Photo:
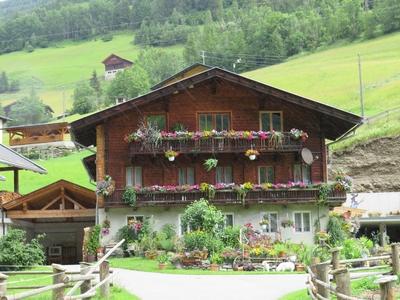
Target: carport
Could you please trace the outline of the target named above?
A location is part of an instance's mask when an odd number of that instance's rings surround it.
[[[42,242],[47,254],[47,263],[71,264],[79,262],[82,258],[83,228],[93,226],[95,222],[95,218],[96,196],[94,191],[88,189],[65,180],[61,180],[28,194],[4,203],[3,207],[6,212],[6,216],[11,220],[13,224],[27,231],[28,237],[32,237],[38,234],[44,234],[45,236]]]

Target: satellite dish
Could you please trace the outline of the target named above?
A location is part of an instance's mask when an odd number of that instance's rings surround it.
[[[307,148],[303,148],[301,151],[301,156],[303,160],[307,165],[311,165],[313,163],[314,159],[312,152]]]

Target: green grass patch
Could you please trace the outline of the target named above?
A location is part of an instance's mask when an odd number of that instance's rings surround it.
[[[278,274],[303,274],[300,272],[276,272],[254,271],[218,271],[216,272],[208,270],[194,269],[177,269],[169,263],[166,268],[167,269],[161,270],[158,267],[158,262],[155,260],[150,260],[145,258],[137,257],[131,257],[127,258],[112,258],[110,261],[112,267],[117,268],[133,270],[138,271],[171,274],[194,275],[254,275],[267,274],[271,275]]]
[[[31,54],[23,51],[0,55],[0,70],[5,70],[11,79],[19,79],[21,86],[21,91],[13,94],[4,94],[0,95],[0,102],[4,105],[16,100],[28,94],[33,86],[45,103],[50,105],[57,115],[62,113],[63,86],[67,99],[67,108],[72,106],[72,93],[76,82],[82,80],[89,79],[93,70],[96,70],[100,78],[104,73],[104,66],[102,62],[109,54],[114,53],[130,60],[136,60],[139,52],[141,48],[133,44],[134,35],[130,32],[121,32],[113,35],[112,41],[104,42],[99,38],[80,42],[67,41],[56,44],[44,49],[36,49]],[[183,46],[174,46],[165,48],[169,51],[182,51]]]
[[[308,296],[307,291],[306,289],[302,289],[302,290],[295,291],[285,295],[282,297],[278,299],[280,300],[309,300],[311,299],[309,295]]]
[[[72,182],[94,190],[95,186],[89,182],[89,177],[83,165],[81,160],[94,153],[88,151],[82,151],[63,157],[56,158],[49,160],[40,160],[34,161],[43,167],[48,171],[48,174],[43,175],[31,172],[32,171],[20,171],[20,193],[24,194],[28,193],[62,179],[67,180]],[[12,191],[13,189],[13,172],[3,172],[2,175],[6,177],[6,181],[1,184],[1,189]]]
[[[12,287],[39,286],[44,286],[52,284],[52,278],[51,274],[35,275],[9,275],[7,288],[8,287],[7,295],[16,295],[22,292],[33,290],[31,289],[12,289]],[[138,297],[129,293],[124,289],[117,286],[113,286],[110,290],[110,300],[123,300],[128,299],[135,300],[139,300]],[[34,296],[28,298],[30,299],[37,300],[47,300],[51,299],[52,292],[50,291]],[[43,267],[34,268],[31,270],[37,270],[48,271],[53,270],[48,265]],[[98,300],[103,299],[98,295],[92,299]]]

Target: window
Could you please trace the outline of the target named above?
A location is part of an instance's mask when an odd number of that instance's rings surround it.
[[[274,168],[271,166],[260,166],[258,169],[258,178],[259,184],[270,183],[274,183],[275,179],[274,178]]]
[[[282,113],[280,112],[271,112],[267,111],[265,112],[260,112],[260,129],[263,131],[271,131],[273,130],[278,131],[282,131],[283,128],[282,123]]]
[[[126,167],[126,185],[127,187],[138,186],[142,186],[142,167],[136,166],[137,167],[130,166],[128,167]]]
[[[231,228],[234,224],[234,214],[232,213],[227,213],[225,214],[224,215],[225,219],[224,223],[224,227],[226,227],[231,226]]]
[[[179,235],[181,236],[185,234],[186,233],[191,231],[189,226],[184,226],[182,220],[182,215],[180,215],[178,216],[179,220]]]
[[[311,168],[309,165],[303,164],[295,164],[293,167],[293,181],[296,182],[302,182],[306,184],[310,184],[312,182],[311,179]]]
[[[151,124],[156,127],[160,130],[166,130],[166,115],[164,114],[156,114],[154,115],[148,115],[147,118],[147,123],[150,124]]]
[[[266,232],[273,233],[277,232],[278,230],[278,213],[274,212],[269,212],[262,214],[261,218],[265,218],[263,217],[266,216],[269,223],[267,226]]]
[[[199,114],[199,130],[202,131],[207,131],[215,129],[216,131],[230,130],[230,114],[228,113],[203,113]]]
[[[311,219],[310,212],[295,212],[294,215],[294,223],[295,231],[298,232],[310,232],[311,230]]]
[[[132,225],[134,223],[138,223],[136,222],[143,223],[144,221],[144,216],[142,215],[133,215],[131,216],[127,216],[127,225]]]
[[[178,171],[178,184],[181,185],[194,185],[195,183],[195,175],[194,168],[192,167],[189,167],[185,168],[179,168]]]
[[[223,167],[224,166],[218,166],[216,169],[216,183],[232,183],[233,181],[232,171],[232,167],[231,166],[227,166]]]

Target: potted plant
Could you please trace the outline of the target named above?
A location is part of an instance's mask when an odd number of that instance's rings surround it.
[[[266,231],[269,224],[268,215],[264,214],[262,219],[259,223],[263,230],[264,231]]]
[[[157,257],[157,259],[159,264],[158,266],[160,270],[164,270],[166,268],[168,260],[169,260],[168,255],[165,253],[162,254]]]
[[[219,271],[219,265],[222,261],[221,256],[217,253],[212,253],[210,257],[210,270],[213,271]]]
[[[179,154],[179,153],[171,149],[169,151],[168,149],[165,153],[165,157],[169,159],[168,160],[172,162],[172,161],[176,160],[175,159]]]
[[[294,227],[294,222],[292,220],[288,219],[284,220],[282,220],[281,223],[281,225],[283,228]]]
[[[106,197],[110,195],[114,192],[115,188],[115,182],[116,181],[112,180],[111,176],[107,175],[106,175],[104,179],[98,182],[96,188],[96,194],[100,196]]]
[[[259,157],[260,153],[256,150],[252,149],[248,149],[245,153],[246,156],[249,157],[250,160],[255,160],[258,155]]]

